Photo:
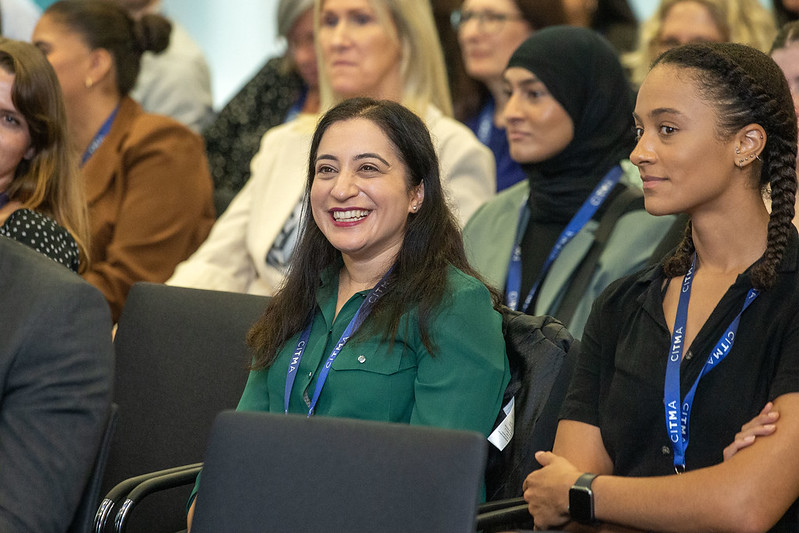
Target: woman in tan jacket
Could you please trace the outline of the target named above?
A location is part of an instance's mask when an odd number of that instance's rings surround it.
[[[169,42],[169,23],[161,17],[149,15],[136,22],[115,4],[98,0],[64,0],[55,3],[46,10],[35,29],[33,41],[45,54],[57,73],[64,94],[71,136],[79,153],[85,182],[91,232],[92,264],[84,277],[103,292],[111,307],[114,320],[118,319],[129,288],[136,281],[163,282],[170,276],[176,264],[189,256],[206,237],[215,217],[212,199],[212,185],[201,139],[179,123],[163,116],[147,114],[127,95],[136,81],[142,51],[162,51]]]

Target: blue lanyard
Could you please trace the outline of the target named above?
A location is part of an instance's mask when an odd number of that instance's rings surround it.
[[[1,194],[0,192],[0,208],[1,208],[8,204],[10,200],[9,196],[6,192],[2,192]]]
[[[718,365],[729,353],[734,343],[741,316],[758,295],[759,291],[753,288],[749,290],[742,308],[716,344],[697,378],[681,403],[680,400],[680,368],[683,350],[683,342],[687,319],[688,306],[695,267],[696,254],[686,275],[682,284],[674,326],[666,373],[664,392],[665,416],[667,430],[674,454],[674,468],[677,473],[685,472],[685,454],[689,441],[689,422],[692,405],[698,384],[702,377]]]
[[[88,146],[81,159],[81,167],[85,165],[85,164],[96,151],[102,143],[109,132],[119,109],[119,104],[112,112],[103,124]]]
[[[352,320],[350,321],[319,374],[307,416],[310,417],[313,413],[317,402],[325,383],[332,364],[350,338],[361,325],[368,315],[376,302],[384,295],[388,285],[388,278],[391,268],[369,293],[361,304]],[[308,323],[301,335],[294,353],[289,363],[286,379],[284,398],[284,412],[288,415],[290,396],[300,363],[309,339],[313,322],[313,314],[309,319]]]
[[[622,175],[622,168],[617,165],[606,174],[567,225],[556,241],[545,262],[538,277],[535,281],[523,304],[522,311],[526,313],[540,284],[551,266],[571,239],[585,226],[605,200]],[[522,257],[521,243],[529,217],[526,199],[520,213],[516,237],[508,269],[506,289],[506,305],[513,310],[517,309],[521,290],[522,276]]]
[[[284,123],[292,120],[298,116],[301,112],[304,105],[307,97],[308,89],[306,86],[303,86],[300,92],[299,96],[297,100],[290,108],[285,116]]]
[[[493,128],[493,119],[495,108],[495,102],[491,98],[482,109],[478,117],[476,135],[482,144],[488,145],[490,141]]]

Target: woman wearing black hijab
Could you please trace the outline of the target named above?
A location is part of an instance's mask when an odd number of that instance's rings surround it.
[[[504,112],[511,155],[524,169],[528,179],[503,192],[478,210],[465,227],[464,236],[470,261],[488,282],[504,290],[507,306],[532,314],[550,314],[562,320],[576,338],[580,336],[593,300],[608,283],[645,265],[673,222],[673,217],[654,217],[645,212],[638,172],[627,159],[635,143],[632,118],[633,96],[612,46],[595,32],[583,28],[559,26],[538,31],[520,46],[511,58],[504,75],[509,101]]]

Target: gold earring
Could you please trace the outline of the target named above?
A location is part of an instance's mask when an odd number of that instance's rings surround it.
[[[85,86],[85,88],[90,89],[93,85],[93,80],[89,77],[87,77],[84,84]]]

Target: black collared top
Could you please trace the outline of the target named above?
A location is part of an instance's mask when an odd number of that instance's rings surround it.
[[[674,474],[672,448],[667,434],[663,402],[666,367],[671,337],[663,314],[664,276],[661,266],[657,265],[612,283],[597,299],[585,328],[576,370],[561,412],[561,418],[584,422],[599,427],[606,448],[614,464],[614,474],[626,476],[652,476]],[[723,448],[731,443],[742,425],[754,417],[767,402],[783,394],[799,391],[799,236],[793,231],[773,288],[763,292],[742,316],[733,348],[721,364],[703,377],[697,389],[690,420],[686,467],[690,470],[721,463]],[[739,276],[723,297],[689,347],[681,364],[681,392],[683,397],[699,374],[710,352],[740,309],[751,285],[748,271]],[[799,531],[799,507],[796,502],[772,531]]]

